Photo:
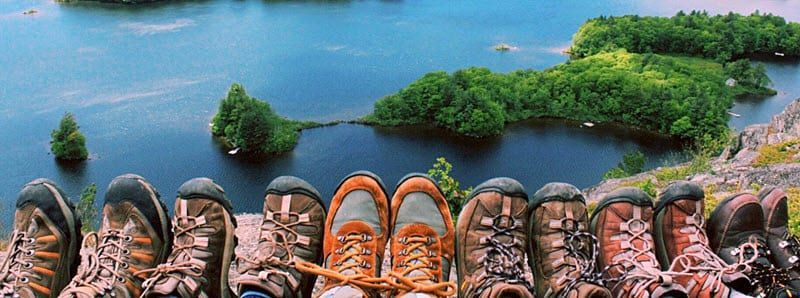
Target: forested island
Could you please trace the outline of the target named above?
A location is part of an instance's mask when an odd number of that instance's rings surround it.
[[[737,95],[772,95],[777,93],[768,87],[771,83],[762,64],[753,64],[747,59],[731,60],[749,55],[781,51],[788,55],[799,55],[797,41],[790,46],[788,41],[800,38],[800,24],[786,22],[780,17],[755,13],[747,17],[736,14],[713,17],[704,12],[680,13],[673,18],[628,16],[620,17],[603,17],[587,21],[574,37],[571,60],[543,71],[523,70],[506,73],[494,73],[484,68],[468,68],[451,73],[431,72],[402,89],[377,101],[373,113],[363,118],[364,123],[389,126],[421,124],[432,124],[472,138],[501,134],[506,123],[530,118],[549,117],[598,122],[614,122],[691,140],[712,139],[727,134],[728,109]]]
[[[501,134],[505,123],[535,117],[551,117],[600,122],[617,122],[657,132],[693,139],[719,136],[727,130],[727,109],[731,106],[734,95],[763,92],[769,80],[763,73],[763,67],[753,67],[749,62],[726,68],[722,64],[699,58],[629,53],[623,49],[566,62],[544,71],[524,70],[507,73],[495,73],[485,68],[469,68],[452,73],[438,72],[429,73],[396,93],[385,97],[376,102],[373,113],[364,118],[365,122],[380,125],[433,124],[467,136],[478,137]],[[743,83],[730,87],[724,84],[734,71],[760,78],[752,82],[758,86]]]
[[[249,96],[241,84],[233,83],[224,99],[220,103],[219,110],[213,118],[211,125],[211,132],[225,141],[229,147],[240,148],[242,152],[254,154],[276,153],[292,150],[297,143],[300,129],[319,126],[317,122],[309,122],[290,120],[275,113],[267,102]]]
[[[783,17],[756,12],[748,16],[733,13],[711,16],[706,12],[693,11],[687,14],[682,11],[671,17],[645,17],[633,15],[617,17],[601,17],[590,20],[583,24],[573,38],[573,45],[569,51],[573,57],[580,58],[606,51],[611,51],[622,48],[634,53],[667,53],[697,56],[715,59],[721,62],[747,57],[758,54],[794,56],[800,56],[800,23],[787,22]]]

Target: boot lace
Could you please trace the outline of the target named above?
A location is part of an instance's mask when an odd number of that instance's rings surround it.
[[[564,240],[564,248],[566,252],[565,259],[569,259],[574,262],[563,262],[572,269],[580,274],[577,278],[570,279],[556,297],[568,297],[569,293],[581,282],[585,282],[603,286],[605,286],[602,273],[597,269],[597,262],[599,255],[598,239],[590,233],[578,229],[580,223],[574,219],[568,218],[563,218],[560,222],[560,230],[565,235]]]
[[[152,274],[151,277],[144,281],[142,285],[145,293],[150,291],[160,279],[174,273],[178,273],[188,278],[196,279],[203,277],[204,263],[200,260],[195,259],[192,255],[192,250],[196,248],[207,247],[209,239],[195,235],[195,231],[205,225],[206,221],[204,216],[194,217],[195,216],[176,215],[173,220],[172,225],[174,232],[173,250],[166,263],[160,264],[154,268],[140,270],[135,273],[136,276],[147,274]],[[179,241],[186,239],[190,241]]]
[[[782,241],[778,244],[780,248],[784,249],[788,247],[791,252],[792,256],[791,256],[788,261],[793,264],[789,268],[789,270],[800,270],[800,253],[800,239],[793,235],[787,230],[782,237]]]
[[[386,291],[394,289],[390,285],[386,284],[386,279],[368,275],[364,273],[364,269],[370,269],[372,265],[364,258],[373,258],[375,252],[362,246],[362,243],[372,241],[373,237],[364,233],[350,233],[344,236],[339,236],[336,238],[341,246],[333,252],[341,256],[339,260],[331,265],[335,270],[323,268],[315,264],[300,260],[296,260],[296,268],[302,272],[323,276],[330,280],[337,280],[339,286],[350,284],[354,285],[366,290],[373,290]]]
[[[84,238],[82,247],[90,249],[82,257],[82,263],[83,265],[64,293],[69,293],[77,287],[88,287],[100,295],[112,291],[115,283],[125,283],[126,279],[122,274],[123,270],[129,267],[126,258],[131,252],[127,247],[127,244],[133,241],[133,237],[125,234],[122,230],[108,229],[100,236],[95,232],[87,234]]]
[[[478,262],[482,264],[485,274],[478,277],[476,285],[470,284],[465,292],[474,295],[478,295],[498,282],[510,284],[519,284],[523,285],[531,292],[533,292],[532,276],[524,271],[525,264],[523,243],[513,235],[513,231],[522,227],[522,223],[512,216],[506,216],[501,214],[492,218],[492,222],[490,226],[492,230],[491,235],[480,238],[481,245],[489,247],[487,253],[479,258]],[[500,238],[509,238],[513,240],[509,241],[501,241]]]
[[[712,251],[710,249],[708,245],[708,238],[704,229],[705,223],[704,217],[699,213],[695,213],[691,216],[686,218],[686,226],[680,229],[679,233],[688,234],[691,245],[685,248],[682,254],[676,257],[670,266],[669,271],[684,273],[706,272],[714,283],[706,283],[701,286],[705,289],[710,286],[714,286],[713,293],[719,293],[724,286],[723,279],[724,275],[740,272],[742,265],[749,265],[756,259],[748,260],[742,260],[738,263],[729,265]],[[703,210],[698,207],[697,210]]]
[[[31,270],[34,266],[35,245],[36,239],[28,236],[26,232],[15,232],[10,244],[10,252],[7,256],[5,265],[3,266],[4,274],[0,275],[0,294],[7,295],[13,295],[16,291],[14,288],[17,282],[26,283],[30,280],[27,276],[31,274]]]
[[[266,282],[269,281],[269,276],[274,275],[283,276],[290,284],[294,288],[299,287],[299,282],[286,270],[294,269],[295,263],[295,258],[293,252],[293,248],[297,245],[309,246],[311,242],[310,238],[300,234],[293,229],[294,226],[300,225],[309,221],[309,215],[295,212],[287,212],[288,219],[296,219],[298,220],[285,223],[274,219],[275,213],[268,211],[265,215],[265,221],[273,226],[265,224],[261,226],[261,235],[259,246],[266,246],[266,251],[257,249],[249,255],[257,255],[256,259],[244,256],[240,256],[238,260],[248,265],[247,268],[260,268],[261,270],[258,274],[259,279]],[[279,249],[287,254],[283,257],[278,256]],[[246,268],[241,269],[246,272]]]
[[[747,241],[736,248],[730,251],[731,255],[738,256],[738,260],[736,264],[739,265],[739,269],[747,275],[751,280],[751,285],[756,289],[760,289],[758,297],[773,297],[773,294],[783,290],[787,287],[791,278],[789,271],[787,269],[774,267],[769,261],[763,262],[758,261],[759,258],[766,258],[770,253],[762,236],[751,235]]]
[[[644,236],[648,234],[649,223],[637,217],[635,217],[620,225],[620,229],[628,238],[622,240],[623,252],[615,256],[620,259],[602,270],[608,274],[614,268],[619,275],[617,278],[607,278],[606,283],[616,283],[611,292],[616,292],[620,286],[632,283],[633,287],[630,291],[629,295],[636,297],[641,296],[649,296],[649,289],[651,285],[658,283],[667,284],[671,284],[674,277],[680,275],[691,275],[689,274],[667,271],[661,271],[658,265],[649,240]],[[644,245],[637,247],[633,242],[637,240]],[[644,261],[638,259],[644,257]]]
[[[436,242],[436,238],[425,236],[411,236],[409,237],[402,237],[397,241],[405,247],[397,253],[407,257],[404,261],[398,262],[397,266],[404,269],[401,273],[397,273],[392,270],[389,274],[395,278],[388,280],[391,285],[402,292],[428,293],[440,297],[446,297],[455,295],[456,285],[451,282],[438,282],[436,275],[430,270],[436,270],[437,266],[428,258],[436,257],[436,253],[432,251],[428,250],[428,246]],[[411,276],[415,273],[422,273],[415,276]]]

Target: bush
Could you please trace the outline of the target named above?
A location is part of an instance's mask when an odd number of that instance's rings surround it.
[[[52,139],[50,143],[51,145],[51,151],[57,159],[66,160],[86,160],[88,157],[88,151],[85,142],[85,136],[79,131],[79,127],[72,113],[65,113],[61,120],[58,128],[52,131],[51,135]]]
[[[97,210],[94,206],[96,195],[97,189],[94,183],[84,188],[76,205],[76,213],[82,224],[81,230],[85,233],[93,231],[95,222],[96,222]]]
[[[256,153],[277,153],[291,150],[297,143],[299,136],[299,130],[319,124],[311,122],[303,122],[288,120],[274,113],[268,103],[248,96],[244,88],[240,84],[234,83],[230,88],[225,98],[221,101],[219,109],[212,121],[212,133],[217,136],[222,137],[236,147],[245,152]]]
[[[753,163],[753,167],[763,167],[772,164],[789,163],[797,161],[795,157],[800,153],[800,140],[794,140],[778,144],[768,145],[761,146],[758,150],[759,155],[756,158]]]
[[[457,222],[457,217],[461,210],[466,199],[472,191],[472,187],[465,189],[461,189],[460,183],[449,175],[452,169],[452,165],[443,157],[439,157],[427,173],[427,175],[436,181],[446,198],[454,222]]]

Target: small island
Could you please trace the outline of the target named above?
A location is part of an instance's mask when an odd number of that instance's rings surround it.
[[[30,9],[28,10],[23,12],[23,15],[30,15],[38,13],[38,10],[34,9]]]
[[[506,43],[500,43],[494,46],[494,48],[495,50],[500,52],[515,51],[519,50],[519,48]]]
[[[301,129],[319,126],[320,123],[289,120],[275,113],[267,102],[248,96],[243,86],[235,82],[229,89],[226,97],[222,99],[219,108],[210,125],[212,134],[220,138],[233,154],[241,153],[254,154],[263,154],[278,153],[292,150],[297,143]]]
[[[72,113],[65,113],[61,120],[58,128],[52,131],[51,135],[52,139],[50,143],[51,145],[51,151],[58,160],[67,161],[80,161],[88,159],[88,151],[86,147],[86,137],[80,132],[79,127]]]

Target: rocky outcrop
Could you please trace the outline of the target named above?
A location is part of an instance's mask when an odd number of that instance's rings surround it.
[[[800,186],[800,163],[790,163],[774,164],[756,168],[753,164],[759,154],[759,149],[764,146],[784,143],[793,140],[800,139],[800,98],[791,103],[780,113],[772,117],[769,123],[752,125],[745,128],[738,136],[733,145],[725,149],[719,157],[712,162],[710,171],[694,174],[684,178],[706,186],[712,186],[716,191],[724,193],[749,189],[753,185],[765,186],[794,187]],[[656,173],[665,169],[659,168],[630,177],[619,179],[610,179],[584,190],[589,202],[600,200],[607,193],[619,187],[632,185],[649,180],[656,184],[664,184],[669,181],[658,181]]]

